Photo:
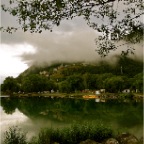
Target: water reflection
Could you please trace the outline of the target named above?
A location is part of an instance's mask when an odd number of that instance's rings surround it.
[[[6,114],[3,109],[4,108],[0,107],[1,114],[1,118],[0,125],[15,124],[18,122],[23,122],[27,120],[29,118],[27,117],[16,108],[15,112],[12,114]]]
[[[133,132],[139,134],[136,136],[142,136],[143,126],[143,102],[138,103],[134,102],[124,103],[116,101],[112,101],[105,103],[96,103],[95,100],[72,99],[64,98],[57,98],[33,97],[28,97],[20,98],[11,97],[7,98],[1,98],[1,105],[4,109],[1,109],[2,113],[2,122],[4,126],[3,131],[11,125],[15,124],[19,124],[22,128],[30,133],[30,135],[34,135],[34,133],[39,131],[43,127],[60,127],[67,126],[74,122],[81,122],[88,121],[96,123],[99,121],[101,121],[105,124],[112,126],[113,129],[120,131],[121,129],[125,129],[128,131]],[[4,121],[6,119],[9,121]]]
[[[4,132],[5,131],[10,127],[14,125],[22,125],[20,124],[25,125],[23,124],[27,123],[28,119],[29,118],[22,113],[16,108],[13,112],[12,114],[6,114],[3,109],[4,108],[0,107],[1,119],[0,123],[1,133],[1,138],[3,138]]]
[[[45,122],[41,120],[37,120],[37,119],[34,121],[29,118],[21,112],[16,108],[12,114],[9,114],[5,113],[5,112],[1,106],[0,105],[1,119],[0,123],[1,137],[1,141],[3,141],[4,132],[8,130],[9,128],[13,126],[17,126],[23,130],[23,131],[27,133],[27,138],[29,139],[40,131],[40,129],[44,127],[44,124]],[[46,122],[45,126],[50,127],[51,125],[51,121],[47,121],[47,124]]]

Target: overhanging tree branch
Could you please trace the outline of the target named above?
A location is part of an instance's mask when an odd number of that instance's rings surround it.
[[[123,39],[128,40],[131,42],[138,42],[142,37],[143,32],[143,28],[144,27],[140,28],[141,23],[140,22],[139,17],[144,14],[143,9],[144,11],[144,6],[142,0],[133,1],[129,0],[42,0],[31,0],[33,1],[25,0],[22,1],[18,0],[8,0],[11,6],[1,5],[3,11],[8,12],[13,16],[16,17],[20,26],[19,29],[22,29],[25,33],[25,31],[29,31],[32,33],[36,32],[40,33],[44,30],[48,30],[52,31],[54,25],[59,26],[62,20],[67,20],[72,19],[75,17],[83,17],[89,26],[103,34],[103,39],[108,40],[110,35],[113,34],[113,40],[119,40]],[[18,30],[18,28],[8,26],[10,27],[6,28],[1,27],[1,31],[12,33],[12,31]],[[114,11],[113,6],[114,2],[117,2],[117,7],[120,2],[125,10],[119,12],[117,8]],[[106,47],[106,44],[104,49],[112,50],[116,48],[113,47]],[[99,21],[102,19],[103,23]]]

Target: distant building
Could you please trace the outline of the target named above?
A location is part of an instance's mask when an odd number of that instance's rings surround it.
[[[40,75],[44,75],[44,76],[48,77],[49,75],[47,71],[40,71],[39,73]]]
[[[51,93],[54,93],[54,90],[52,88]]]
[[[105,89],[100,89],[100,93],[105,93]]]
[[[44,75],[48,72],[45,71],[42,71],[41,70],[40,75]]]
[[[101,95],[100,90],[99,90],[95,91],[96,96],[97,95],[100,95],[100,93]]]
[[[130,89],[125,89],[121,92],[126,93],[130,93]]]
[[[95,98],[95,102],[100,102],[100,98]]]
[[[54,68],[53,71],[56,72],[59,70],[56,68]]]

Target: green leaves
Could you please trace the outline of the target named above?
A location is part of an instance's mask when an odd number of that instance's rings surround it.
[[[13,16],[16,16],[17,14],[17,10],[13,9],[11,13],[12,13]]]
[[[46,90],[47,86],[47,80],[46,82],[47,79],[39,75],[35,74],[32,74],[27,77],[28,78],[23,79],[22,84],[22,89],[26,92],[37,92]]]
[[[104,38],[102,37],[98,40],[99,39],[94,40],[96,41],[97,49],[96,50],[98,53],[99,54],[103,57],[107,56],[110,52],[110,51],[114,50],[113,51],[117,49],[117,48],[113,42],[109,40],[105,40],[105,36]]]
[[[15,78],[11,77],[7,77],[4,81],[4,83],[2,85],[2,89],[1,90],[10,94],[13,92],[18,92],[19,88],[19,86]]]
[[[110,78],[107,78],[105,81],[105,87],[108,91],[109,89],[109,92],[115,92],[116,93],[123,90],[124,80],[122,76],[114,76]]]
[[[32,17],[35,15],[35,22],[37,26],[35,28],[34,32],[39,32],[36,30],[39,26],[39,30],[44,29],[43,25],[44,23],[51,22],[51,26],[52,28],[54,24],[55,25],[59,26],[62,19],[67,19],[71,18],[72,19],[77,16],[83,16],[86,21],[90,24],[92,19],[95,17],[99,17],[98,19],[104,18],[108,18],[108,22],[110,20],[112,25],[113,24],[112,22],[116,20],[118,12],[116,12],[118,11],[113,9],[113,3],[116,3],[115,0],[99,1],[89,1],[83,0],[85,1],[71,0],[66,0],[68,1],[62,0],[52,0],[40,1],[36,0],[30,1],[25,0],[23,1],[15,1],[11,0],[9,1],[10,3],[10,7],[6,6],[7,5],[2,5],[2,10],[10,12],[13,16],[19,16],[16,18],[21,19],[21,21],[29,20],[27,21],[27,25],[28,24]],[[132,2],[138,4],[136,7],[136,5],[130,8],[127,9],[129,10],[123,10],[125,11],[123,12],[127,14],[126,20],[132,17],[131,13],[135,15],[137,15],[135,8],[139,7],[139,6],[138,2]],[[17,4],[15,8],[11,6],[13,4]],[[41,26],[38,23],[38,21],[43,24]],[[104,24],[105,26],[107,25],[108,26],[110,24],[106,23],[108,24]],[[96,20],[94,23],[97,24]],[[123,5],[125,5],[124,2]],[[31,25],[28,26],[31,27]]]
[[[13,126],[14,127],[10,127],[9,129],[10,130],[5,132],[5,136],[4,143],[7,144],[15,144],[13,143],[18,144],[27,144],[26,139],[26,134],[21,132],[21,129],[17,128],[19,127]]]
[[[63,4],[61,0],[56,0],[56,5],[58,9],[62,8],[64,6],[64,2]]]
[[[79,123],[74,123],[71,127],[59,129],[48,129],[48,128],[40,132],[38,142],[42,144],[46,144],[45,143],[46,140],[46,143],[50,143],[54,141],[56,141],[63,144],[75,144],[79,143],[84,140],[87,139],[92,139],[99,142],[103,141],[105,139],[109,138],[113,136],[113,131],[112,129],[108,127],[103,125],[102,123],[98,123],[97,125],[93,123],[86,123],[86,122],[81,124]]]

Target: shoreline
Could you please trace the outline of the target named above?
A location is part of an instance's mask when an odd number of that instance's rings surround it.
[[[141,93],[105,93],[98,95],[91,93],[24,93],[26,94],[22,93],[15,93],[10,95],[2,93],[0,97],[2,98],[3,97],[19,97],[17,98],[22,97],[38,97],[55,98],[71,98],[82,99],[86,100],[95,99],[96,102],[106,102],[110,100],[119,100],[124,102],[128,102],[133,100],[137,102],[143,101],[144,97],[144,95]]]

